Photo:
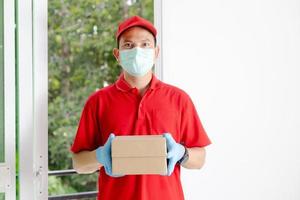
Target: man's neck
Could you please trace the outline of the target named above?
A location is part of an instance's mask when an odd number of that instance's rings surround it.
[[[136,87],[138,90],[140,95],[143,96],[146,91],[150,85],[150,84],[152,77],[152,71],[150,71],[144,76],[140,77],[136,77],[131,75],[126,72],[124,72],[124,76],[125,80],[129,83],[131,87]]]

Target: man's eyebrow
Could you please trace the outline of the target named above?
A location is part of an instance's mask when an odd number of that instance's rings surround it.
[[[128,39],[124,39],[123,43],[124,42],[132,42],[132,40]]]
[[[129,39],[124,39],[122,43],[131,42],[132,44],[133,41]],[[146,38],[139,41],[145,42],[143,41],[146,41],[150,42],[152,41],[148,38]]]

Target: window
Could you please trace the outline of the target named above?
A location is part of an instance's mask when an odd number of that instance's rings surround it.
[[[49,196],[90,191],[96,191],[98,174],[84,175],[73,174],[74,172],[69,170],[72,166],[71,156],[69,149],[74,138],[82,109],[87,98],[92,92],[114,82],[117,78],[121,70],[112,54],[112,49],[117,46],[114,35],[119,22],[131,15],[139,15],[153,22],[154,21],[153,0],[92,0],[70,1],[53,0],[48,2],[48,114],[48,135],[49,147],[48,151],[49,161]],[[61,176],[64,174],[70,174],[67,176]]]

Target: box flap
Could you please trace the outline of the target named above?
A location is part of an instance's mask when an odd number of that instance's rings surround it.
[[[167,157],[166,140],[162,135],[132,135],[130,136],[116,136],[114,140],[112,142],[112,157],[161,157]]]

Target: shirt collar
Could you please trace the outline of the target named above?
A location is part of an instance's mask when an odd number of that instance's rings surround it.
[[[131,87],[129,83],[125,80],[124,76],[124,72],[120,72],[122,73],[120,74],[118,80],[115,82],[116,88],[124,92],[127,92],[135,89],[135,87]],[[149,89],[153,90],[159,88],[161,85],[161,81],[156,77],[154,73],[152,73],[152,77],[150,82]]]

